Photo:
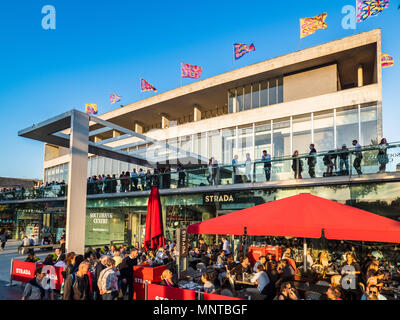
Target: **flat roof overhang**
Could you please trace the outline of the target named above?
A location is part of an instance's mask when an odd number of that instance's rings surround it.
[[[88,140],[88,153],[134,164],[147,167],[166,167],[164,166],[176,167],[180,162],[187,168],[205,165],[208,163],[206,158],[185,151],[154,140],[143,135],[140,135],[127,129],[89,115],[90,123],[95,123],[102,128],[109,131],[116,130],[122,131],[128,135],[135,136],[143,139],[144,143],[159,144],[167,150],[177,154],[176,158],[167,157],[161,156],[158,160],[157,158],[149,159],[130,154],[126,151],[122,151],[120,145],[116,149],[106,146],[102,142],[96,143]],[[69,111],[44,121],[31,126],[18,132],[19,136],[70,149],[70,141],[68,132],[70,131],[71,123],[71,118],[74,112],[84,114],[77,110],[71,110]]]
[[[330,64],[339,64],[339,76],[345,82],[352,82],[347,78],[357,76],[345,71],[355,65],[360,64],[377,63],[377,49],[380,44],[380,29],[370,31],[355,35],[288,54],[228,72],[153,96],[100,115],[99,118],[127,127],[132,127],[133,120],[145,125],[149,125],[159,122],[161,114],[166,114],[170,119],[175,120],[192,113],[192,107],[197,104],[203,111],[218,107],[227,106],[227,90],[250,83],[280,76],[288,75]],[[92,129],[98,129],[97,124]]]

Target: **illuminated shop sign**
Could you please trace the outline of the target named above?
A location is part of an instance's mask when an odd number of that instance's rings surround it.
[[[233,194],[227,194],[221,193],[219,194],[204,194],[203,197],[203,201],[205,204],[212,203],[233,203],[235,200],[235,198]]]

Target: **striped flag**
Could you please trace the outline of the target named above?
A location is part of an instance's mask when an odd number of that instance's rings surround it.
[[[323,13],[314,17],[300,19],[300,38],[303,38],[309,35],[313,34],[319,29],[326,29],[327,27],[327,23],[325,22],[326,16],[327,18],[327,13]]]
[[[197,79],[201,77],[202,69],[203,68],[195,65],[193,65],[187,64],[182,62],[181,65],[181,77],[184,78],[192,78]]]
[[[148,82],[145,80],[141,78],[141,92],[148,91],[152,91],[157,92],[157,89]]]
[[[357,9],[356,7],[357,13],[356,12],[357,19],[357,23],[364,21],[369,18],[372,17],[376,16],[381,13],[384,9],[389,7],[389,0],[368,0],[370,1],[357,0]]]
[[[117,95],[117,94],[112,93],[110,96],[110,102],[111,104],[115,104],[115,103],[120,101],[122,97]]]
[[[255,51],[255,47],[254,44],[248,45],[240,43],[236,44],[234,44],[234,52],[235,60],[237,60],[243,56],[245,54],[251,51]]]
[[[381,58],[382,68],[392,67],[394,65],[394,61],[393,56],[392,58],[389,54],[383,53]]]

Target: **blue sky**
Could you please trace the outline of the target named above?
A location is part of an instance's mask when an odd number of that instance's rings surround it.
[[[116,108],[108,103],[111,91],[123,96],[122,104],[127,104],[148,97],[153,93],[139,93],[139,79],[143,77],[156,87],[159,93],[173,89],[180,85],[180,61],[203,66],[202,79],[298,50],[299,18],[313,16],[326,11],[328,28],[300,41],[302,49],[355,34],[353,30],[344,30],[341,26],[343,5],[355,3],[347,0],[323,1],[214,1],[191,1],[79,0],[2,0],[0,7],[0,33],[2,44],[0,52],[0,151],[0,176],[28,178],[43,178],[43,144],[16,136],[19,130],[74,108],[84,110],[84,103],[98,103],[100,114]],[[391,5],[382,14],[357,25],[357,33],[382,28],[382,50],[395,58],[395,67],[383,70],[383,121],[384,135],[391,141],[400,141],[398,122],[400,118],[399,97],[399,71],[400,43],[398,36],[400,12],[397,8],[400,1],[391,0]],[[255,43],[256,51],[246,55],[232,66],[232,46],[234,42]],[[42,25],[42,7],[49,4],[56,8],[56,30],[43,30]],[[184,79],[182,83],[187,84],[194,80]]]

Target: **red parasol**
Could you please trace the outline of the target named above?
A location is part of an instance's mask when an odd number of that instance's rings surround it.
[[[146,225],[145,234],[145,243],[146,247],[150,247],[152,250],[157,249],[160,247],[164,247],[165,243],[163,228],[162,213],[161,203],[158,188],[152,186],[149,198],[147,209]]]

